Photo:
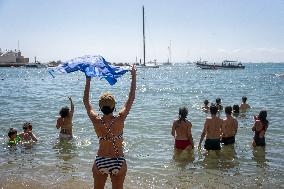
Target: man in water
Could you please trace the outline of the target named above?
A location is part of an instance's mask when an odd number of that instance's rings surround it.
[[[225,145],[230,144],[234,144],[235,142],[235,136],[237,132],[238,126],[238,121],[233,117],[232,116],[232,108],[231,106],[227,106],[226,108],[225,106],[225,111],[226,117],[223,121],[221,129],[222,133],[222,137],[221,142]]]
[[[216,105],[212,104],[210,107],[210,109],[211,117],[207,117],[204,124],[203,132],[202,132],[198,148],[200,149],[201,147],[202,142],[205,136],[206,136],[205,144],[204,146],[206,150],[221,150],[220,143],[221,128],[223,120],[216,116],[218,109]]]

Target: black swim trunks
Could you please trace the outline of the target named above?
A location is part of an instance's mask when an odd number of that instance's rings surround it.
[[[235,143],[235,136],[231,136],[233,137],[223,137],[221,140],[221,141],[224,145],[233,144]]]
[[[205,142],[204,148],[207,150],[219,150],[221,149],[220,144],[220,139],[206,139]]]

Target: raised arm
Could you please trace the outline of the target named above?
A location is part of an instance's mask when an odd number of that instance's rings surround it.
[[[129,94],[128,99],[122,108],[119,113],[119,116],[123,117],[125,119],[127,116],[131,108],[135,98],[136,84],[136,67],[137,66],[133,65],[131,71],[132,78],[130,90]]]
[[[84,105],[88,115],[92,122],[94,123],[94,121],[98,118],[98,114],[94,111],[89,99],[90,87],[91,78],[90,77],[86,77],[86,81],[84,93],[83,100]]]
[[[71,97],[68,97],[69,101],[70,101],[71,109],[70,113],[73,118],[74,109],[74,105]]]

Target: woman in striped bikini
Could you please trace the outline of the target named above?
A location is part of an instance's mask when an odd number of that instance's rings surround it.
[[[89,100],[90,84],[91,78],[87,77],[86,82],[83,100],[88,115],[92,122],[97,135],[99,139],[99,147],[95,161],[92,168],[94,181],[94,188],[99,189],[104,188],[108,175],[110,175],[111,180],[112,184],[112,188],[119,189],[123,188],[123,185],[127,170],[127,165],[123,153],[123,133],[124,123],[127,116],[130,110],[135,98],[136,82],[136,68],[134,65],[131,70],[132,80],[129,94],[128,99],[122,108],[117,115],[114,115],[113,112],[115,108],[115,100],[113,96],[109,93],[105,93],[100,97],[99,104],[100,109],[104,115],[102,116],[95,112]]]

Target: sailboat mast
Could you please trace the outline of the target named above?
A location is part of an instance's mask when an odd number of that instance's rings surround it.
[[[142,6],[142,10],[143,20],[143,65],[145,66],[146,65],[145,62],[145,30],[144,15],[144,6]]]

